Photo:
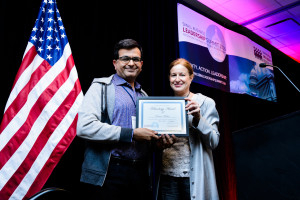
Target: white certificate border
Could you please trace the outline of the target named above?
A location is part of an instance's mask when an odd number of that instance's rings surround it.
[[[176,136],[187,136],[189,135],[187,111],[185,110],[186,100],[182,97],[153,97],[147,96],[149,97],[139,97],[137,100],[136,120],[136,127],[139,128],[144,128],[142,127],[143,117],[143,110],[144,112],[143,106],[146,104],[169,103],[177,103],[181,104],[180,109],[180,114],[179,112],[181,124],[181,130],[178,130],[177,132],[165,130],[154,130],[156,131],[160,134],[168,134],[172,135],[173,134]]]

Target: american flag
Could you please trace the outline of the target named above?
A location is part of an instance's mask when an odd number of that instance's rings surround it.
[[[76,135],[77,112],[83,98],[82,92],[76,69],[64,27],[55,1],[51,0],[43,0],[37,19],[34,26],[18,72],[15,79],[12,90],[6,105],[0,129],[0,199],[27,199],[41,189],[64,153],[69,146]]]

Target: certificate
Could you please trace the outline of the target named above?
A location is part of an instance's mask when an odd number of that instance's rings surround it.
[[[189,132],[188,131],[188,121],[187,112],[185,109],[186,102],[184,97],[140,97],[137,101],[136,120],[137,128],[148,128],[156,131],[160,134],[166,134],[178,136],[188,136]]]

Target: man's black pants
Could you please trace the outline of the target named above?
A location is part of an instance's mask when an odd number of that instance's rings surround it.
[[[102,187],[98,186],[93,186],[88,184],[88,190],[86,190],[86,198],[93,200],[119,200],[123,199],[138,200],[149,200],[152,198],[152,194],[149,188],[149,180],[147,162],[125,160],[117,158],[111,157],[107,174],[104,183]]]

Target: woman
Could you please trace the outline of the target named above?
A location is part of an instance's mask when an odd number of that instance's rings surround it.
[[[174,95],[184,97],[188,102],[186,106],[189,118],[189,137],[179,137],[164,135],[162,136],[163,144],[171,146],[163,150],[162,155],[162,165],[159,186],[159,194],[162,200],[183,200],[187,199],[196,200],[219,200],[215,177],[212,150],[217,147],[219,140],[219,134],[218,130],[219,116],[215,106],[214,100],[199,93],[195,93],[190,92],[190,85],[194,77],[192,65],[185,59],[180,58],[173,61],[169,67],[170,72],[169,77],[170,85],[174,92]]]

